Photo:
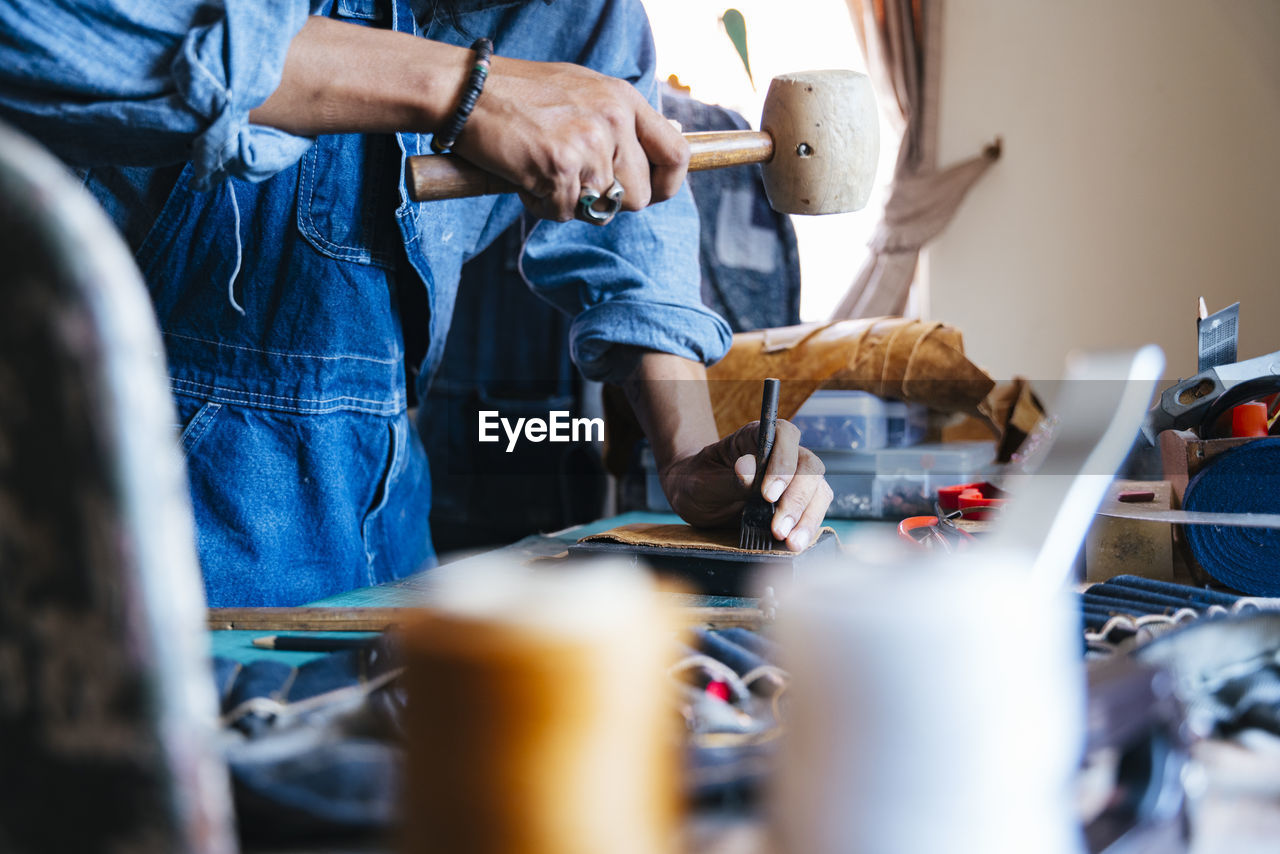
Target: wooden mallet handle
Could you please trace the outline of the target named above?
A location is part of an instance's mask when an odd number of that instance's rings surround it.
[[[473,165],[458,157],[450,155],[418,155],[407,159],[409,193],[412,201],[423,202],[516,192],[516,186]],[[752,131],[715,131],[683,134],[691,149],[690,172],[737,165],[768,162],[772,158],[774,149],[773,140],[769,133]]]
[[[868,202],[879,158],[878,114],[870,81],[863,73],[837,69],[779,75],[770,83],[760,123],[761,131],[727,131],[684,134],[691,148],[691,171],[762,162],[763,185],[771,207],[781,213],[815,215],[858,210]],[[513,192],[516,187],[451,155],[408,157],[409,195],[418,202]]]

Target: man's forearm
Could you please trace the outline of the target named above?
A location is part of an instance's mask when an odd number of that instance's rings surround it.
[[[431,132],[452,113],[473,61],[471,50],[392,31],[366,27],[312,16],[290,44],[280,85],[274,93],[249,115],[253,122],[302,136],[355,132],[388,133],[400,131]]]
[[[629,376],[623,385],[627,397],[651,445],[660,471],[676,460],[696,453],[708,445],[717,441],[718,437],[707,388],[705,368],[699,363],[673,355],[659,352],[635,350],[631,353],[634,364]]]
[[[682,185],[689,156],[687,141],[628,83],[573,64],[529,61],[494,55],[487,81],[453,149],[456,154],[522,188],[524,204],[537,216],[561,220],[572,219],[584,188],[608,188],[616,179],[625,189],[621,207],[631,212],[674,196]],[[313,17],[290,42],[279,88],[249,115],[253,122],[305,137],[331,133],[434,133],[453,115],[475,60],[471,50],[406,34]]]

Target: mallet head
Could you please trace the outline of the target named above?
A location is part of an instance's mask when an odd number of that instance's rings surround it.
[[[877,108],[869,77],[850,70],[825,70],[785,74],[774,78],[766,95],[760,127],[773,138],[774,154],[762,171],[770,206],[781,212],[813,215],[859,210],[866,205],[874,182],[879,156],[879,129]]]

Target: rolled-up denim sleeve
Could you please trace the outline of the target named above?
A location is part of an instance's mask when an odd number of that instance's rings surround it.
[[[706,364],[718,361],[728,350],[733,335],[726,321],[702,304],[699,259],[699,217],[686,184],[676,197],[638,212],[621,212],[604,228],[580,222],[559,223],[539,222],[528,238],[521,261],[521,271],[533,290],[575,317],[570,329],[571,356],[589,379],[619,381],[624,362],[614,358],[616,345],[629,345],[670,353]],[[629,81],[658,108],[654,45],[640,0],[601,3],[601,18],[594,30],[595,37],[581,63]]]
[[[228,175],[254,181],[264,179],[297,161],[312,141],[249,122],[249,114],[279,86],[288,46],[311,12],[310,0],[172,0],[160,3],[121,3],[114,0],[10,0],[0,5],[0,117],[29,132],[71,165],[153,166],[192,161],[196,188],[205,188]]]
[[[699,220],[686,185],[675,198],[635,213],[620,213],[604,228],[582,223],[540,223],[529,236],[521,262],[522,273],[535,291],[574,317],[570,330],[571,355],[581,371],[590,379],[619,382],[622,366],[614,357],[613,345],[628,345],[670,353],[706,364],[719,360],[731,344],[731,330],[723,319],[702,304],[700,297]]]

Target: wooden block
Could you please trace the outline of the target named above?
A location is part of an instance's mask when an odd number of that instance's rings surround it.
[[[1143,521],[1098,515],[1086,539],[1085,554],[1086,581],[1092,583],[1104,581],[1117,575],[1128,574],[1174,582],[1172,524]],[[1103,509],[1118,508],[1172,509],[1173,491],[1169,481],[1137,481],[1117,480],[1111,484],[1102,505]],[[1127,504],[1120,501],[1118,495],[1133,492],[1154,492],[1154,501],[1138,504]]]
[[[1172,483],[1175,509],[1179,507],[1188,482],[1215,456],[1252,440],[1252,438],[1233,438],[1202,440],[1190,431],[1177,431],[1170,430],[1160,433],[1159,440],[1165,479]]]
[[[1189,477],[1193,477],[1214,457],[1226,451],[1240,446],[1249,442],[1254,441],[1254,437],[1240,437],[1238,438],[1228,438],[1191,441],[1187,443],[1187,469]]]

